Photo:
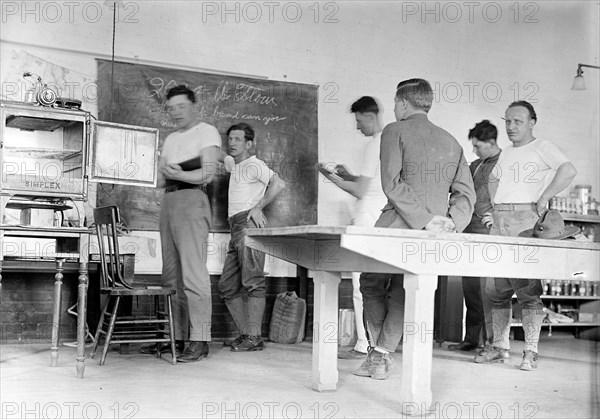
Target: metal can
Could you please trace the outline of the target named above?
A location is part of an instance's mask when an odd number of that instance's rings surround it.
[[[574,296],[579,295],[579,287],[580,285],[579,281],[575,281],[572,286],[571,291],[571,295],[573,295]]]
[[[564,212],[568,211],[567,210],[567,201],[565,197],[561,197],[559,203],[559,211]]]

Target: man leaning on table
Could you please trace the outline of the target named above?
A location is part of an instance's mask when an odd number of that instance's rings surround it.
[[[537,138],[532,134],[537,121],[537,115],[532,105],[525,101],[518,101],[510,104],[505,113],[505,124],[508,137],[512,144],[504,148],[491,175],[496,181],[490,178],[490,189],[496,189],[493,199],[493,224],[489,235],[518,236],[520,232],[532,228],[545,211],[549,200],[569,186],[577,172],[574,166],[556,145],[546,140]],[[503,362],[510,359],[509,337],[512,313],[511,304],[512,295],[516,294],[517,300],[522,307],[522,323],[525,336],[525,345],[520,369],[527,371],[536,369],[538,360],[538,343],[544,315],[541,297],[543,291],[540,279],[494,278],[493,287],[486,288],[492,307],[492,318],[494,333],[494,339],[492,348],[485,350],[475,357],[474,362],[479,363]]]
[[[427,116],[433,101],[433,92],[430,83],[422,79],[411,79],[400,82],[396,89],[394,110],[397,122],[387,125],[382,133],[380,154],[382,187],[388,201],[375,225],[377,227],[410,229],[443,232],[462,231],[470,222],[475,200],[475,194],[471,174],[461,146],[448,132],[430,122]],[[376,379],[387,379],[390,366],[393,361],[389,354],[395,351],[403,335],[404,309],[405,296],[402,275],[363,273],[360,279],[360,290],[363,295],[365,317],[370,346],[366,359],[353,374]]]

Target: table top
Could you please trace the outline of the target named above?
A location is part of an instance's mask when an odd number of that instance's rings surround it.
[[[430,231],[351,226],[330,226],[308,225],[301,226],[246,229],[246,244],[267,254],[315,271],[369,272],[486,277],[499,276],[513,278],[584,280],[598,281],[600,277],[599,243],[571,240],[551,240],[456,233],[434,233]]]
[[[15,258],[11,259],[4,259],[1,263],[2,272],[20,272],[24,271],[31,272],[55,272],[57,264],[55,260],[50,259],[28,258]],[[70,272],[78,272],[81,264],[77,261],[71,260],[66,260],[63,264],[63,272],[67,273]],[[97,271],[97,263],[91,263],[87,265],[88,271]]]
[[[245,230],[247,235],[255,237],[264,236],[276,236],[290,238],[298,238],[317,241],[324,240],[331,240],[346,235],[351,235],[379,237],[386,237],[402,239],[419,239],[444,241],[488,243],[495,243],[505,245],[536,246],[545,247],[583,249],[600,251],[600,243],[574,240],[570,239],[554,240],[531,238],[459,233],[436,233],[424,230],[397,229],[356,226],[340,226],[306,225],[304,226],[274,227],[266,228],[249,228]]]
[[[0,231],[1,231],[8,235],[14,236],[37,237],[77,237],[83,234],[96,234],[88,228],[76,227],[29,226],[13,225],[0,225]]]

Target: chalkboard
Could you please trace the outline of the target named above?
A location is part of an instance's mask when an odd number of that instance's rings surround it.
[[[222,150],[227,150],[226,130],[234,123],[247,122],[253,127],[256,134],[252,153],[262,160],[286,182],[286,188],[265,210],[270,226],[307,225],[317,223],[317,172],[315,168],[318,158],[317,120],[318,92],[316,85],[311,85],[206,73],[119,62],[98,60],[98,103],[100,120],[160,129],[160,145],[175,128],[165,111],[166,93],[171,87],[181,84],[186,85],[196,93],[198,115],[203,121],[215,126],[222,136]],[[97,205],[118,205],[128,228],[138,230],[158,230],[160,206],[163,190],[134,186],[102,184],[97,193]],[[213,219],[211,231],[220,232],[229,230],[227,222],[227,201],[228,175],[223,168],[214,179],[210,191]]]

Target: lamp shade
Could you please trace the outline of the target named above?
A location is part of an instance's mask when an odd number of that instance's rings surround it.
[[[586,88],[584,79],[582,75],[578,75],[574,77],[573,83],[571,89],[572,90],[585,90]]]

